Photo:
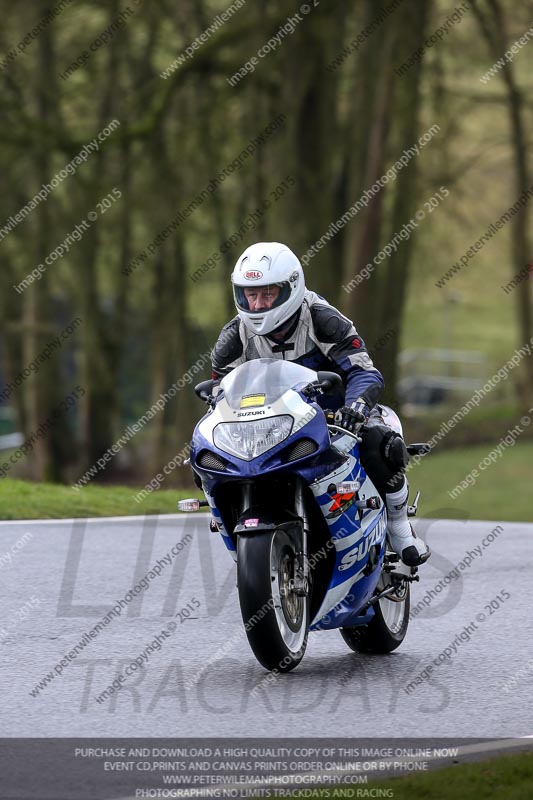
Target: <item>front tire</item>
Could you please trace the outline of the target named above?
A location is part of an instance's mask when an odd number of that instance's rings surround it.
[[[391,652],[400,646],[406,635],[409,621],[410,601],[410,585],[404,581],[396,592],[377,601],[374,606],[375,616],[367,626],[361,627],[346,627],[340,629],[341,635],[350,648],[355,652],[383,654]],[[382,592],[391,582],[391,578],[387,573],[383,573],[378,584],[377,593]]]
[[[241,611],[249,643],[255,656],[265,669],[287,672],[295,668],[302,659],[306,649],[309,621],[309,596],[297,596],[290,587],[289,581],[293,578],[297,546],[287,531],[277,529],[266,533],[250,536],[239,536],[237,547],[237,581]]]

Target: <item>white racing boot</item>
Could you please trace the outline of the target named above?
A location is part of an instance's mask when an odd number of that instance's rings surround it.
[[[407,504],[409,491],[407,481],[404,477],[404,484],[401,489],[393,493],[386,493],[386,505],[388,518],[387,533],[391,547],[407,566],[418,566],[424,563],[431,555],[430,549],[417,537],[408,520],[407,511]]]

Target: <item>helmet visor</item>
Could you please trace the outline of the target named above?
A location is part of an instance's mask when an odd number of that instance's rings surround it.
[[[289,282],[270,284],[257,286],[249,284],[245,286],[233,285],[235,303],[238,309],[245,312],[253,314],[255,313],[260,314],[284,304],[290,298],[291,290]]]

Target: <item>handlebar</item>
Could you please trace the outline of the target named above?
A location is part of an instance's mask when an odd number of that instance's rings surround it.
[[[353,438],[360,443],[362,440],[362,438],[340,426],[333,424],[327,423],[328,430],[332,430],[338,433],[343,433],[341,434],[347,435]]]

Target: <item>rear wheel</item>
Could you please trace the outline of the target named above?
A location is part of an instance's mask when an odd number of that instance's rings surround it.
[[[357,652],[370,653],[388,653],[399,647],[406,635],[409,621],[410,601],[410,587],[406,580],[399,583],[396,590],[389,595],[380,599],[374,604],[375,616],[367,626],[361,627],[345,627],[340,630],[342,637],[351,649]],[[393,584],[391,575],[383,572],[376,590],[379,593]]]
[[[309,622],[309,596],[299,596],[293,591],[292,584],[295,574],[297,544],[287,531],[278,529],[264,534],[239,537],[237,549],[237,580],[241,611],[249,643],[257,659],[266,669],[287,672],[296,667],[303,657],[306,647]]]

